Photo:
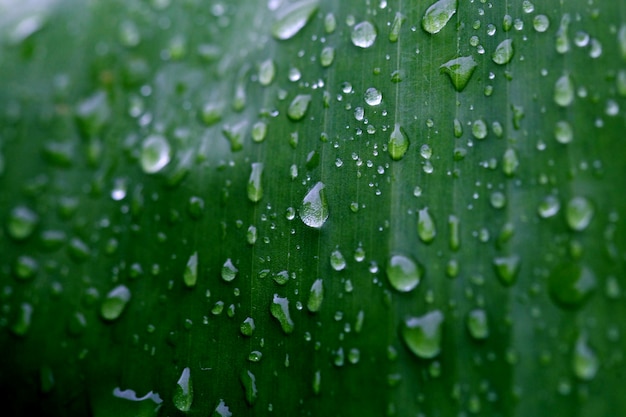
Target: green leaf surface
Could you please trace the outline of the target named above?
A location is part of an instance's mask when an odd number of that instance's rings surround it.
[[[147,1],[0,1],[0,276],[0,385],[5,415],[151,415],[520,416],[601,416],[626,414],[624,381],[626,242],[626,153],[622,152],[626,118],[626,6],[620,1],[447,1],[395,0]]]

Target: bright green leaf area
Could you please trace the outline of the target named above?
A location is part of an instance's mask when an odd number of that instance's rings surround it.
[[[3,415],[186,416],[274,415],[281,416],[626,416],[626,397],[623,393],[626,344],[626,151],[626,4],[621,1],[487,1],[357,0],[335,1],[0,0],[0,387]],[[398,286],[388,273],[411,273],[411,284]],[[396,255],[405,256],[416,268],[390,268]],[[426,32],[424,21],[437,25]]]

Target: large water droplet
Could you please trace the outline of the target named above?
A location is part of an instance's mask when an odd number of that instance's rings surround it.
[[[162,170],[170,162],[171,156],[171,149],[167,140],[163,137],[159,135],[152,135],[143,140],[140,158],[141,166],[144,172],[150,174],[156,173]]]
[[[187,263],[184,271],[183,278],[185,285],[190,288],[195,286],[197,281],[198,273],[198,253],[196,250],[190,257]]]
[[[475,61],[472,56],[467,56],[463,57],[459,57],[451,60],[441,65],[439,70],[449,76],[455,89],[460,92],[465,88],[478,64]]]
[[[538,206],[538,213],[540,217],[545,218],[549,218],[555,216],[559,212],[560,208],[560,203],[557,197],[548,194]]]
[[[249,370],[244,370],[241,374],[240,379],[244,393],[244,397],[246,402],[249,406],[253,406],[257,400],[258,394],[256,384],[256,379],[254,374]]]
[[[587,228],[593,217],[595,211],[591,202],[587,199],[583,197],[575,197],[568,202],[565,213],[568,226],[575,231],[581,231]]]
[[[586,335],[582,334],[578,338],[575,345],[572,364],[574,373],[578,379],[585,381],[590,381],[595,377],[599,368],[599,360],[595,352],[588,344]]]
[[[317,279],[312,285],[310,291],[309,297],[307,303],[307,307],[310,312],[314,313],[318,312],[322,304],[324,297],[324,288],[322,279]]]
[[[548,283],[550,296],[556,304],[563,308],[570,309],[575,309],[581,307],[592,294],[597,286],[597,281],[595,275],[591,269],[574,263],[570,263],[561,266],[552,271],[549,277]]]
[[[480,119],[478,119],[473,122],[472,127],[472,135],[477,139],[481,140],[485,138],[486,138],[487,134],[488,134],[487,125],[484,120]]]
[[[424,209],[419,210],[418,214],[417,231],[419,238],[425,243],[429,243],[433,241],[437,234],[436,227],[434,220],[429,212],[429,210],[426,206]]]
[[[400,125],[401,124],[396,123],[390,137],[388,145],[388,151],[390,155],[393,160],[399,160],[403,158],[407,151],[410,143],[409,139],[404,130]]]
[[[319,0],[303,0],[293,3],[284,2],[285,6],[281,8],[277,11],[277,19],[272,26],[271,31],[273,37],[280,40],[286,40],[293,37],[305,26],[319,6]]]
[[[310,227],[320,229],[324,224],[329,216],[328,204],[326,199],[324,190],[325,186],[322,182],[317,182],[314,187],[310,189],[303,199],[302,205],[299,210],[299,214],[300,218],[304,224]]]
[[[33,233],[38,221],[38,217],[36,213],[27,207],[23,206],[17,206],[10,213],[7,225],[8,232],[11,237],[17,240],[22,240],[28,238]]]
[[[499,257],[494,258],[493,263],[496,273],[502,284],[508,287],[513,285],[517,279],[517,275],[519,271],[520,263],[520,257],[516,255],[509,256]]]
[[[342,253],[338,250],[334,250],[331,254],[330,258],[330,262],[331,266],[334,270],[339,271],[343,270],[346,266],[346,262],[345,258]]]
[[[285,334],[289,334],[293,332],[294,328],[294,324],[291,318],[289,308],[289,300],[286,298],[280,297],[275,293],[273,299],[270,309],[271,315],[277,320]]]
[[[125,285],[118,285],[109,292],[101,305],[100,314],[106,320],[111,321],[117,319],[121,315],[131,298],[131,292]]]
[[[566,107],[570,105],[574,100],[575,96],[574,85],[572,80],[570,76],[566,74],[562,76],[556,81],[554,89],[554,99],[555,103],[562,107]]]
[[[238,270],[235,266],[230,258],[228,258],[225,262],[222,267],[221,274],[222,279],[227,282],[229,282],[233,281],[236,277],[238,272]]]
[[[421,277],[423,274],[423,268],[419,264],[409,257],[402,255],[394,255],[389,260],[386,269],[386,273],[389,281],[393,288],[401,292],[408,292],[414,289],[420,283]]]
[[[487,315],[484,309],[475,309],[470,311],[467,317],[467,327],[470,334],[474,339],[481,340],[486,339],[489,335],[489,331]]]
[[[366,90],[364,97],[366,103],[371,106],[375,106],[379,105],[382,101],[382,95],[380,91],[375,88],[371,87]]]
[[[375,42],[377,35],[377,31],[374,25],[368,21],[364,21],[355,25],[352,30],[351,35],[351,39],[353,44],[358,47],[363,48],[368,48],[372,46]]]
[[[547,31],[550,25],[550,21],[548,17],[546,15],[541,14],[537,15],[533,18],[533,26],[536,31],[541,33]]]
[[[255,329],[255,323],[253,318],[249,317],[247,317],[242,323],[240,326],[240,330],[242,334],[242,335],[250,337],[253,333]]]
[[[401,334],[404,341],[408,348],[417,356],[424,359],[430,359],[435,357],[440,353],[442,337],[442,326],[444,319],[443,312],[436,310],[419,317],[409,317],[402,323],[401,330]]]
[[[492,55],[493,62],[499,65],[504,65],[511,61],[514,54],[514,50],[513,43],[512,39],[506,39],[499,44],[496,48]]]
[[[288,108],[287,113],[288,116],[291,120],[296,121],[303,119],[308,109],[311,99],[311,95],[307,94],[299,94],[293,99]]]
[[[213,416],[216,417],[232,417],[232,413],[229,408],[226,404],[223,399],[220,399],[220,400],[214,411]]]
[[[250,201],[255,202],[260,201],[263,196],[263,188],[261,182],[261,177],[263,172],[264,164],[260,162],[256,162],[251,164],[251,173],[248,181],[247,188],[247,194]]]
[[[437,33],[443,29],[457,10],[457,0],[439,0],[431,5],[425,12],[422,18],[422,28],[427,32],[433,34]]]
[[[174,406],[179,410],[183,412],[189,411],[192,405],[193,399],[193,386],[189,368],[187,367],[183,369],[180,377],[177,382],[175,389],[174,387],[173,400]]]

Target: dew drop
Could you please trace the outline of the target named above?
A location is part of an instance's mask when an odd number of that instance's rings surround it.
[[[472,123],[472,135],[477,139],[481,140],[486,138],[487,134],[487,126],[484,120],[480,119],[478,119]]]
[[[184,271],[183,278],[185,285],[190,288],[194,287],[196,285],[198,274],[198,253],[196,250],[190,257],[187,263]]]
[[[214,411],[213,416],[216,417],[232,417],[233,414],[231,413],[229,408],[225,403],[223,399],[220,399],[220,400]]]
[[[397,12],[391,25],[391,27],[389,35],[389,41],[392,42],[397,42],[403,21],[405,20],[405,18],[401,13]]]
[[[570,143],[573,139],[573,130],[570,124],[566,121],[558,121],[555,126],[554,134],[557,141],[562,144],[566,144]]]
[[[366,90],[364,97],[366,103],[371,106],[377,106],[381,104],[382,100],[382,95],[380,91],[375,88],[371,87]]]
[[[595,275],[591,269],[574,263],[568,263],[554,269],[550,275],[548,281],[549,293],[553,301],[559,306],[565,309],[576,309],[581,307],[590,297],[594,291],[597,285],[597,281]]]
[[[537,15],[533,18],[533,26],[536,31],[540,33],[546,32],[549,28],[550,24],[549,18],[545,15],[541,14]]]
[[[243,370],[240,379],[244,393],[244,397],[246,402],[249,406],[253,406],[257,400],[258,394],[256,384],[256,379],[254,374],[249,370]]]
[[[475,309],[470,311],[467,317],[467,327],[470,334],[473,338],[478,340],[482,340],[486,339],[489,335],[489,331],[487,315],[484,309]]]
[[[229,282],[233,281],[236,277],[238,272],[238,270],[235,266],[230,258],[228,258],[223,265],[221,271],[221,276],[224,281]]]
[[[280,297],[275,293],[273,299],[270,309],[271,315],[277,320],[285,334],[291,334],[294,329],[294,324],[291,318],[289,310],[289,299]]]
[[[587,228],[593,218],[594,212],[594,208],[591,202],[587,199],[583,197],[575,197],[568,202],[566,209],[566,218],[568,226],[575,231],[581,231]]]
[[[317,279],[312,285],[310,290],[309,297],[307,303],[307,307],[310,312],[314,313],[318,312],[321,307],[324,297],[324,288],[322,279]]]
[[[435,34],[441,31],[446,25],[457,10],[457,0],[439,0],[431,5],[425,12],[422,18],[422,27],[427,33]]]
[[[190,373],[190,369],[187,367],[183,369],[183,370],[176,384],[176,387],[174,388],[173,399],[174,406],[179,410],[183,412],[189,411],[192,405],[193,399],[193,388],[192,381]]]
[[[251,135],[254,142],[259,143],[264,141],[266,137],[267,133],[267,123],[266,123],[262,121],[257,121],[253,126],[251,130]]]
[[[442,330],[442,326],[444,319],[443,313],[439,310],[436,310],[419,317],[409,317],[405,319],[401,326],[401,334],[404,341],[408,348],[417,356],[424,359],[430,359],[435,357],[441,352]]]
[[[171,149],[167,140],[163,137],[159,135],[152,135],[143,140],[140,158],[141,167],[146,174],[153,174],[160,171],[169,164],[171,157]]]
[[[294,121],[298,121],[303,119],[308,109],[311,99],[311,95],[307,94],[299,94],[293,99],[288,108],[287,114],[290,119]]]
[[[353,44],[358,47],[363,48],[368,48],[372,46],[375,42],[377,35],[377,31],[374,25],[368,21],[364,21],[355,25],[352,30],[351,35],[351,39]]]
[[[429,212],[428,208],[426,207],[423,209],[419,210],[418,215],[417,229],[418,237],[425,243],[429,243],[433,241],[436,235],[436,226],[434,220]]]
[[[503,285],[508,287],[513,285],[516,281],[520,266],[520,257],[516,255],[507,256],[499,257],[494,258],[493,263],[498,277],[500,281]]]
[[[107,294],[101,306],[100,313],[104,320],[111,321],[116,320],[121,315],[131,298],[131,292],[125,285],[118,285]]]
[[[388,145],[388,151],[392,159],[397,161],[403,158],[407,151],[410,143],[409,139],[403,128],[397,123],[396,123],[390,137]]]
[[[255,203],[261,200],[263,196],[263,188],[261,182],[262,173],[263,173],[264,164],[260,162],[256,162],[251,164],[251,173],[247,185],[247,192],[248,198],[251,202]]]
[[[243,335],[249,337],[254,333],[255,327],[255,323],[253,318],[249,317],[247,317],[242,323],[240,326],[240,330],[242,334]]]
[[[557,105],[564,107],[571,105],[574,100],[575,96],[575,90],[573,82],[569,75],[563,75],[556,81],[554,89],[554,100]]]
[[[450,248],[454,251],[458,250],[460,246],[460,221],[458,217],[450,214],[448,221],[449,229],[449,244]]]
[[[329,217],[329,210],[324,190],[325,186],[322,182],[317,182],[314,187],[310,189],[303,199],[299,212],[300,218],[304,224],[310,227],[320,229]]]
[[[38,217],[36,213],[27,207],[23,206],[17,206],[10,213],[7,224],[7,229],[10,236],[17,240],[23,240],[29,237],[33,232],[38,222]]]
[[[327,67],[331,66],[334,60],[335,54],[335,50],[332,46],[327,46],[322,49],[322,50],[320,54],[320,63],[323,67]]]
[[[403,292],[409,292],[416,288],[420,281],[423,274],[423,268],[419,264],[409,257],[402,255],[394,255],[389,260],[386,269],[386,273],[391,286],[398,291]]]
[[[330,260],[331,267],[336,271],[340,271],[346,268],[346,261],[344,256],[343,255],[339,250],[336,250],[331,253]]]
[[[18,308],[17,315],[15,321],[11,327],[11,331],[18,336],[25,336],[28,332],[30,328],[32,320],[32,315],[34,310],[32,305],[28,303],[21,303]]]
[[[463,57],[459,57],[451,60],[441,65],[440,68],[441,72],[447,74],[451,80],[456,91],[461,91],[465,88],[478,64],[475,61],[472,56],[467,56]]]
[[[302,0],[294,3],[289,3],[285,2],[285,6],[281,8],[277,11],[277,19],[272,26],[271,31],[273,37],[279,40],[286,40],[295,36],[308,22],[318,8],[319,4],[319,0]]]
[[[594,350],[588,345],[587,338],[583,333],[578,338],[575,345],[572,365],[574,373],[579,380],[588,381],[593,380],[596,375],[599,368],[599,360]]]
[[[276,71],[276,67],[274,62],[272,59],[268,59],[264,61],[259,65],[259,72],[258,76],[259,82],[262,86],[267,86],[271,84],[274,79]]]
[[[506,39],[499,44],[496,48],[492,55],[493,62],[499,65],[504,65],[510,62],[514,54],[514,50],[513,43],[512,39]]]
[[[508,148],[504,153],[502,159],[502,167],[504,174],[510,177],[514,175],[519,166],[519,159],[517,153],[513,148]]]
[[[559,212],[560,208],[560,203],[557,197],[548,194],[538,206],[538,213],[541,218],[549,218],[555,216]]]

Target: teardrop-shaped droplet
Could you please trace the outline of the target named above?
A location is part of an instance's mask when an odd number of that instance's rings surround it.
[[[562,107],[566,107],[573,103],[575,96],[574,85],[572,80],[570,76],[566,74],[562,76],[556,81],[554,89],[554,99],[555,103]]]
[[[244,393],[244,397],[246,402],[249,406],[253,406],[257,400],[258,394],[256,384],[256,379],[254,374],[249,370],[244,370],[241,375],[240,379]]]
[[[320,229],[329,217],[329,210],[324,190],[325,186],[322,182],[317,182],[314,187],[310,189],[303,199],[302,205],[299,210],[299,214],[300,218],[304,224],[310,227]]]
[[[240,326],[240,330],[242,334],[242,335],[250,337],[253,334],[256,327],[255,324],[254,319],[250,317],[247,317],[242,323]]]
[[[32,320],[33,310],[34,310],[32,305],[28,303],[21,303],[17,312],[17,315],[15,320],[11,327],[11,331],[18,336],[25,336],[28,332],[30,328]]]
[[[276,67],[274,61],[271,59],[267,59],[259,64],[259,72],[258,77],[259,83],[263,86],[267,86],[271,84],[274,79],[276,71]]]
[[[433,34],[437,33],[443,29],[457,10],[457,0],[439,0],[431,5],[425,12],[422,18],[422,28],[427,32]]]
[[[570,143],[573,139],[573,130],[570,124],[566,121],[560,121],[556,123],[554,132],[555,138],[559,143],[564,144]]]
[[[451,80],[455,89],[460,92],[466,87],[477,65],[478,65],[472,56],[467,56],[463,57],[459,57],[451,60],[441,65],[440,68],[441,72],[447,74]]]
[[[399,160],[403,158],[407,151],[410,143],[408,137],[403,129],[400,124],[396,123],[390,137],[388,145],[388,151],[390,155],[393,160]]]
[[[498,277],[502,284],[506,286],[511,286],[515,283],[519,271],[520,263],[520,257],[516,255],[507,256],[499,257],[494,258],[493,263]]]
[[[174,387],[173,400],[174,406],[179,410],[183,412],[189,411],[192,405],[193,399],[193,386],[189,368],[187,367],[183,369],[180,377],[177,382],[175,389]]]
[[[563,54],[570,50],[570,43],[568,35],[568,30],[571,19],[569,14],[566,13],[562,16],[559,28],[557,31],[556,36],[555,46],[558,53]]]
[[[492,55],[493,62],[499,65],[504,65],[511,61],[514,54],[514,50],[513,43],[512,39],[506,39],[499,44],[496,48]]]
[[[296,121],[303,119],[308,109],[311,99],[311,94],[299,94],[293,99],[288,108],[287,113],[288,116],[291,120]]]
[[[460,221],[458,217],[454,215],[450,215],[448,220],[449,230],[449,244],[450,248],[454,251],[458,250],[460,246]]]
[[[356,46],[362,48],[369,48],[374,44],[377,37],[377,31],[375,26],[371,22],[367,21],[364,21],[357,24],[352,28],[351,37],[352,43]]]
[[[222,267],[221,274],[222,279],[227,282],[229,282],[233,281],[236,277],[238,272],[238,270],[235,266],[230,258],[228,258],[225,262]]]
[[[256,203],[256,202],[260,201],[263,196],[263,189],[261,181],[262,174],[263,172],[264,164],[260,162],[256,162],[251,164],[251,173],[248,181],[247,188],[247,193],[249,200]]]
[[[409,257],[402,255],[394,255],[389,260],[386,269],[386,274],[390,283],[395,290],[402,292],[409,292],[419,285],[423,271],[421,265]]]
[[[17,206],[10,213],[7,225],[8,232],[11,237],[17,240],[23,240],[29,237],[33,232],[38,222],[38,217],[36,213],[27,207],[23,206]]]
[[[489,331],[487,315],[484,309],[475,309],[470,311],[467,317],[467,327],[470,334],[473,338],[478,340],[482,340],[486,339],[489,335]]]
[[[396,12],[394,19],[391,25],[389,36],[389,41],[392,42],[397,42],[402,24],[406,18],[400,13]]]
[[[143,140],[140,158],[141,167],[145,173],[152,174],[156,173],[162,170],[165,166],[169,164],[171,157],[171,149],[167,140],[163,137],[159,135],[152,135]]]
[[[418,211],[418,218],[417,227],[418,237],[425,243],[429,243],[433,241],[437,234],[436,227],[434,220],[429,212],[428,206]]]
[[[331,267],[336,271],[340,271],[346,268],[346,262],[345,258],[341,252],[337,249],[332,252],[330,257],[330,261]]]
[[[560,208],[560,203],[557,197],[551,195],[547,195],[538,206],[538,213],[541,218],[549,218],[555,216],[559,212]]]
[[[486,138],[488,133],[487,126],[486,122],[482,119],[478,119],[473,122],[472,127],[472,135],[477,139],[481,140]]]
[[[197,281],[198,273],[198,253],[196,250],[190,257],[187,263],[184,271],[183,278],[185,285],[190,288],[195,286]]]
[[[571,309],[580,308],[590,297],[593,293],[597,285],[597,280],[592,270],[587,267],[572,263],[568,263],[553,270],[549,277],[548,281],[549,293],[553,301],[562,308]]]
[[[286,298],[280,297],[275,293],[270,307],[270,311],[273,317],[277,320],[285,334],[289,334],[293,332],[294,328],[294,324],[291,318],[289,308],[289,300]]]
[[[578,338],[575,345],[572,365],[573,367],[574,373],[579,380],[588,381],[593,380],[596,375],[599,368],[599,360],[594,350],[588,345],[587,338],[583,333]]]
[[[574,197],[568,203],[566,209],[566,218],[568,226],[575,231],[581,231],[587,228],[591,221],[594,215],[594,208],[591,202],[587,199],[583,197]]]
[[[510,176],[514,175],[519,165],[519,159],[516,151],[512,148],[508,148],[504,153],[502,159],[502,169],[505,175]]]
[[[280,40],[286,40],[293,37],[304,27],[314,14],[319,5],[319,0],[303,0],[293,3],[285,3],[285,6],[279,9],[277,13],[277,19],[272,26],[271,31],[273,37]]]
[[[333,63],[335,55],[335,50],[334,48],[330,46],[325,46],[320,53],[320,64],[324,67],[329,67]]]
[[[131,298],[131,292],[125,285],[118,285],[109,292],[101,305],[100,314],[106,320],[111,321],[119,318]]]
[[[322,304],[324,297],[324,288],[322,279],[317,279],[312,285],[310,291],[309,297],[307,303],[307,307],[310,312],[314,313],[318,312]]]
[[[408,348],[417,356],[424,359],[430,359],[435,357],[441,352],[442,332],[442,327],[444,319],[443,313],[439,310],[436,310],[419,317],[409,317],[402,323],[401,330],[401,334],[404,341]]]

